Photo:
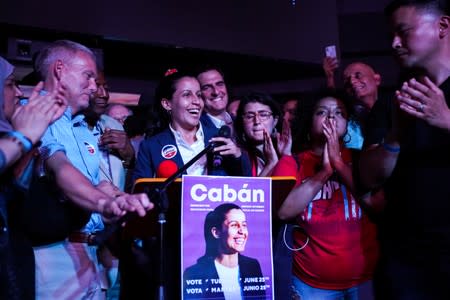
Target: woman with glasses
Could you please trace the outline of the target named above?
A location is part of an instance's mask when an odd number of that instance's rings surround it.
[[[281,118],[281,111],[278,105],[269,95],[262,93],[252,93],[242,98],[237,113],[237,117],[235,121],[235,128],[238,141],[241,146],[248,151],[252,165],[252,176],[270,176],[273,168],[277,164],[280,154],[290,155],[291,142],[289,125],[283,124],[283,131],[281,135],[277,132],[277,126],[280,122]]]

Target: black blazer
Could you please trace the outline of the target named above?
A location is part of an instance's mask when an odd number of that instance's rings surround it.
[[[175,146],[177,151],[176,155],[170,158],[177,164],[178,168],[181,168],[184,164],[179,150],[176,144],[175,138],[169,128],[156,135],[142,141],[138,154],[137,160],[132,179],[134,181],[139,178],[152,178],[156,176],[156,171],[161,162],[167,158],[163,157],[162,150],[166,146],[171,145]],[[225,157],[223,165],[227,176],[251,176],[251,167],[249,158],[246,152],[242,150],[242,154],[240,158],[229,157]],[[218,128],[207,126],[203,126],[204,140],[206,146],[209,140],[218,133]],[[210,174],[210,165],[211,159],[208,159],[208,174]]]

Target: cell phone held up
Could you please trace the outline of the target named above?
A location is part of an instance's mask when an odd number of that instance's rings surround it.
[[[335,45],[329,45],[331,46],[326,46],[325,49],[325,55],[326,57],[337,58],[336,47]]]

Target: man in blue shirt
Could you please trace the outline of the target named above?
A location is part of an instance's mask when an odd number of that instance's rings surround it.
[[[96,256],[97,246],[90,245],[92,234],[104,228],[103,221],[115,221],[127,211],[135,211],[142,216],[152,205],[145,194],[128,195],[122,192],[116,187],[105,181],[100,182],[100,159],[97,139],[89,130],[83,116],[75,114],[88,107],[90,98],[97,89],[96,81],[97,69],[94,53],[84,46],[70,41],[56,41],[41,51],[36,62],[37,68],[44,80],[45,91],[50,91],[62,85],[67,92],[68,107],[62,117],[51,125],[43,137],[41,151],[46,170],[54,174],[57,185],[71,201],[85,209],[93,212],[89,221],[79,232],[74,232],[62,241],[34,248],[36,263],[36,299],[102,299],[106,296],[103,290],[105,286]]]

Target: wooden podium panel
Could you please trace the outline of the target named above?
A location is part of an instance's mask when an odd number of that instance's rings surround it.
[[[278,219],[278,211],[283,202],[286,198],[294,186],[296,182],[296,178],[292,176],[275,176],[271,177],[272,181],[272,219]]]
[[[169,235],[174,237],[179,238],[178,232],[180,232],[181,212],[181,187],[182,179],[178,178],[167,188],[168,203],[169,203],[166,215],[167,224],[167,231]],[[146,237],[157,236],[159,228],[158,219],[159,209],[154,201],[155,206],[153,210],[149,211],[145,217],[134,219],[128,222],[123,232],[126,237],[137,238],[142,238]],[[278,177],[272,177],[272,221],[274,235],[278,230],[278,226],[281,222],[278,218],[277,212],[286,197],[294,186],[296,181],[295,177],[289,177],[282,176]],[[135,181],[133,193],[145,193],[149,194],[164,182],[166,178],[142,178]],[[152,202],[156,199],[150,199]]]
[[[149,199],[154,203],[155,207],[142,218],[136,218],[127,223],[122,233],[127,237],[140,238],[158,236],[159,225],[158,220],[159,208],[156,199]],[[181,206],[181,185],[182,179],[178,178],[167,188],[168,206],[166,216],[168,231],[173,232],[172,230],[176,230],[175,232],[179,231],[180,226]],[[136,180],[133,189],[133,193],[144,193],[149,194],[161,185],[165,180],[165,178],[141,178]]]
[[[273,176],[272,179],[272,237],[274,242],[278,232],[281,226],[287,222],[279,219],[278,216],[278,211],[284,201],[294,186],[296,182],[296,178],[291,176]]]

